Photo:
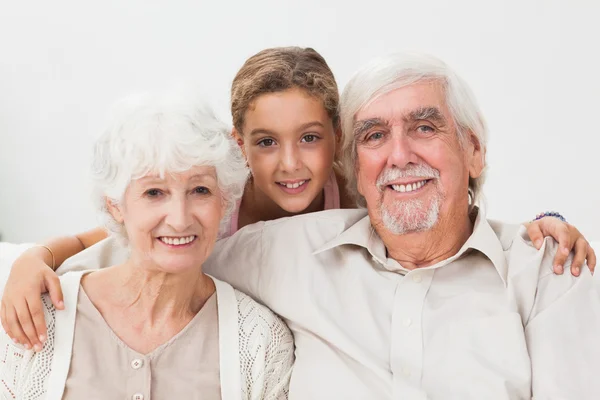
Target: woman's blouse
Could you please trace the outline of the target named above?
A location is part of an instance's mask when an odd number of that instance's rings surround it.
[[[140,400],[181,399],[221,399],[219,364],[219,337],[216,293],[211,296],[202,308],[182,330],[167,342],[145,355],[133,350],[117,337],[81,287],[78,297],[72,357],[63,400],[86,399],[125,399]]]

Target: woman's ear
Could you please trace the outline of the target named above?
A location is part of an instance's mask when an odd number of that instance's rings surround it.
[[[107,208],[109,212],[113,218],[117,223],[122,224],[124,221],[123,214],[119,206],[116,204],[110,199],[106,197],[105,200]]]

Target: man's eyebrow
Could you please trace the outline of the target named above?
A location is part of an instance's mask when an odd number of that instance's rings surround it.
[[[429,120],[444,124],[446,123],[446,119],[443,115],[439,108],[435,107],[421,107],[408,113],[408,115],[403,119],[406,121]]]
[[[360,120],[355,122],[353,128],[354,138],[358,137],[374,127],[379,126],[386,126],[389,124],[386,120],[379,118],[369,118],[371,119]]]

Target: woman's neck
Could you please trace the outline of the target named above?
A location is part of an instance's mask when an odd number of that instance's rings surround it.
[[[320,193],[311,203],[307,208],[297,213],[292,213],[287,211],[282,208],[263,192],[254,185],[252,181],[249,181],[245,188],[239,211],[238,225],[238,229],[251,224],[261,221],[268,221],[280,218],[320,211],[324,210],[325,197],[323,189]]]
[[[101,312],[103,307],[108,312],[116,311],[120,314],[143,322],[149,328],[174,321],[187,322],[193,318],[202,307],[206,301],[215,291],[214,283],[211,278],[202,273],[200,269],[179,273],[168,273],[151,270],[131,260],[126,263],[95,272],[85,276],[82,280],[82,285],[88,296]],[[110,297],[105,295],[112,292]]]

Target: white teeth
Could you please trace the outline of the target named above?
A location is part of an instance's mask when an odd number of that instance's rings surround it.
[[[423,180],[423,181],[412,183],[414,184],[410,184],[404,185],[405,184],[397,185],[392,185],[393,190],[403,193],[406,192],[411,192],[421,188],[422,187],[426,184],[427,180]]]
[[[176,245],[174,246],[187,244],[191,242],[196,238],[193,234],[192,236],[176,238],[168,237],[161,237],[158,239],[165,243],[171,245]]]
[[[284,184],[286,183],[280,183],[281,185],[286,187],[289,189],[295,189],[303,185],[306,181],[307,180],[305,180],[294,183],[290,183]]]

